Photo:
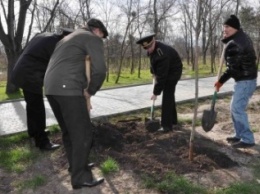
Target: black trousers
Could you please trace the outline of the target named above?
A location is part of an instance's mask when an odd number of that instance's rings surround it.
[[[46,116],[44,103],[43,96],[42,94],[37,94],[23,89],[24,98],[26,103],[27,124],[28,132],[29,136],[34,138],[36,146],[39,147],[46,145],[49,141],[46,131],[45,132],[46,126]]]
[[[172,125],[174,125],[178,124],[178,120],[177,115],[175,97],[175,91],[178,80],[173,80],[175,81],[168,82],[166,83],[163,91],[162,100],[161,120],[161,126],[163,127],[172,128]]]
[[[93,180],[91,169],[88,168],[88,158],[90,153],[93,137],[93,131],[88,110],[87,111],[86,101],[84,96],[63,96],[47,95],[50,104],[62,131],[62,136],[63,142],[66,152],[67,157],[71,171],[71,185],[79,185],[84,182],[89,181],[89,182]]]

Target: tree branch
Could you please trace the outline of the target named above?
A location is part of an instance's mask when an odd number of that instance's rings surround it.
[[[59,4],[59,0],[57,0],[52,10],[50,16],[51,14],[51,16],[48,21],[46,25],[43,30],[45,32],[49,26],[55,16],[56,9]]]

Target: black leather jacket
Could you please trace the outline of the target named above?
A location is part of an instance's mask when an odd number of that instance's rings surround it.
[[[219,82],[223,84],[224,83],[229,79],[232,77],[236,80],[234,81],[249,80],[256,79],[257,75],[256,55],[254,50],[252,41],[248,35],[244,33],[242,29],[239,30],[239,31],[232,36],[222,40],[223,43],[227,45],[224,56],[226,61],[226,64],[227,68],[223,75],[220,77]]]
[[[11,75],[11,79],[12,83],[21,88],[37,94],[42,94],[43,81],[44,77],[47,67],[48,63],[58,41],[60,41],[63,37],[63,35],[58,35],[47,32],[39,34],[32,39],[25,48],[23,52],[20,56],[16,63]]]
[[[156,79],[156,82],[153,93],[156,95],[160,95],[163,90],[166,83],[169,82],[175,82],[181,78],[183,65],[180,57],[176,50],[172,47],[159,41],[156,41],[156,43],[154,51],[150,54],[149,55],[151,64],[151,68],[150,69],[151,73],[155,75]]]

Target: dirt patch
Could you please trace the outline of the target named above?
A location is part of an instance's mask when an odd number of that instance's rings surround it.
[[[194,142],[193,161],[189,161],[189,144],[191,128],[190,124],[184,122],[172,131],[167,133],[157,132],[152,133],[147,131],[144,124],[144,119],[135,115],[134,119],[130,119],[120,120],[113,124],[109,122],[103,123],[94,122],[95,137],[92,152],[97,167],[106,159],[110,157],[114,158],[120,165],[120,171],[114,174],[105,177],[105,183],[95,188],[85,188],[78,191],[72,191],[70,183],[70,178],[67,171],[68,166],[63,148],[51,153],[44,155],[37,163],[33,165],[25,172],[21,174],[8,174],[0,169],[1,176],[0,191],[7,193],[16,193],[17,189],[11,181],[17,179],[22,180],[37,174],[41,174],[49,178],[45,185],[35,190],[25,190],[21,193],[37,193],[41,194],[48,193],[84,193],[99,194],[104,193],[108,194],[117,193],[143,193],[159,193],[158,191],[146,189],[142,186],[141,175],[146,175],[155,177],[158,181],[163,179],[164,175],[169,172],[174,172],[185,177],[195,183],[209,188],[224,187],[236,181],[246,181],[254,179],[251,167],[259,159],[260,145],[259,147],[260,137],[259,111],[260,109],[260,93],[258,90],[252,98],[248,107],[248,114],[251,127],[254,132],[257,145],[249,149],[234,149],[225,141],[226,137],[232,135],[233,131],[233,126],[230,118],[229,107],[230,100],[225,98],[217,100],[216,109],[218,113],[217,122],[212,130],[208,133],[204,132],[200,126],[196,127],[196,133]],[[178,115],[180,120],[191,120],[193,116],[193,111],[192,107],[183,107],[186,105],[178,105]],[[199,104],[198,115],[200,120],[203,110],[210,107],[210,100],[205,100]],[[62,143],[60,133],[53,138],[57,142]],[[95,176],[101,176],[99,168],[94,168]]]
[[[238,163],[230,159],[226,154],[219,152],[216,148],[217,145],[212,143],[212,141],[202,136],[197,137],[198,139],[194,145],[194,161],[189,161],[189,141],[190,131],[184,128],[180,127],[172,132],[163,134],[160,132],[151,133],[145,130],[143,122],[120,122],[115,125],[108,124],[102,124],[96,127],[98,134],[103,133],[107,135],[101,136],[97,135],[96,140],[95,149],[99,150],[98,152],[105,157],[110,156],[116,159],[120,164],[122,163],[125,170],[132,170],[137,173],[153,174],[157,176],[160,180],[167,172],[172,171],[178,174],[184,174],[194,172],[204,172],[211,171],[215,169],[226,168],[230,168],[238,165]]]

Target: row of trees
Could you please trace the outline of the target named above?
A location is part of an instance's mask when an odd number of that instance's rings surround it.
[[[84,25],[89,18],[94,17],[101,19],[107,27],[109,31],[109,38],[105,41],[107,61],[108,73],[113,69],[117,74],[116,84],[120,79],[120,74],[123,68],[127,67],[131,73],[137,70],[139,78],[141,77],[140,70],[143,68],[142,57],[145,53],[139,46],[135,44],[136,40],[148,33],[155,32],[157,35],[157,39],[164,41],[174,46],[178,51],[184,60],[196,71],[196,66],[199,56],[206,65],[206,59],[210,58],[211,70],[212,73],[216,71],[216,64],[221,49],[221,44],[222,24],[225,17],[231,14],[237,14],[240,18],[243,27],[253,38],[258,56],[260,55],[260,42],[259,5],[252,5],[246,0],[242,2],[238,0],[221,0],[217,1],[209,0],[123,0],[77,0],[73,1],[65,0],[22,0],[18,1],[10,0],[0,0],[0,39],[4,49],[8,62],[7,75],[8,75],[6,92],[11,93],[17,91],[16,87],[10,83],[10,75],[15,63],[23,48],[34,35],[37,32],[52,31],[56,31],[61,27],[66,27],[75,29]]]

